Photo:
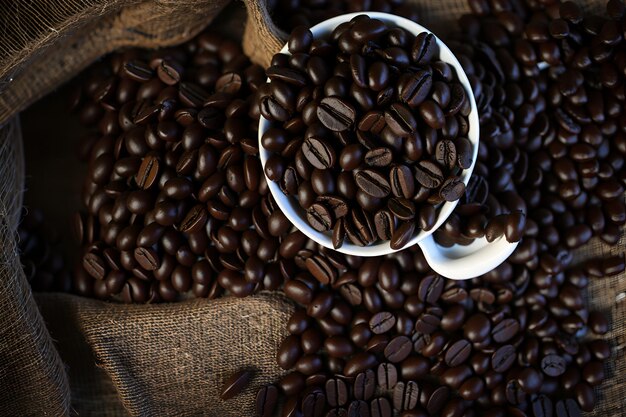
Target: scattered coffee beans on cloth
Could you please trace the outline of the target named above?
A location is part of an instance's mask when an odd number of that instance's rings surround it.
[[[380,241],[390,241],[392,248],[399,249],[405,246],[418,230],[431,230],[436,220],[436,209],[442,203],[456,201],[465,194],[465,185],[459,175],[473,163],[473,146],[468,138],[470,101],[452,66],[438,59],[439,52],[435,36],[424,32],[415,36],[401,28],[389,27],[382,21],[360,15],[334,29],[328,39],[314,39],[310,30],[300,27],[294,30],[288,41],[290,55],[278,53],[266,72],[271,82],[261,88],[260,113],[273,123],[261,138],[262,147],[271,152],[264,170],[269,179],[278,183],[284,195],[296,196],[310,226],[320,232],[332,232],[334,248],[339,248],[346,238],[355,245],[364,246]]]

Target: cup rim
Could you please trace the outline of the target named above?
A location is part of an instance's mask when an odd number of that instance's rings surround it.
[[[340,248],[335,249],[332,243],[332,231],[322,233],[315,230],[307,222],[305,212],[299,205],[295,197],[283,194],[277,183],[266,177],[268,187],[280,209],[294,226],[309,238],[325,247],[345,254],[359,256],[380,256],[403,250],[416,244],[432,234],[443,224],[453,211],[459,200],[444,203],[437,210],[437,220],[432,228],[428,231],[422,230],[410,239],[405,246],[399,249],[392,249],[389,241],[383,241],[367,246],[358,246],[346,239]],[[432,32],[423,26],[403,17],[391,14],[379,12],[357,12],[341,15],[325,20],[310,28],[314,39],[326,37],[340,24],[346,22],[359,15],[367,15],[371,18],[376,18],[392,26],[401,27],[415,35],[424,32],[434,34],[440,52],[439,59],[452,66],[456,73],[458,80],[463,86],[470,101],[470,113],[468,117],[469,130],[467,136],[473,146],[473,157],[471,166],[462,171],[460,175],[465,185],[467,185],[475,166],[478,153],[479,139],[479,118],[475,98],[468,78],[459,61],[449,48]],[[266,162],[271,153],[262,146],[262,136],[271,126],[271,122],[260,115],[258,130],[259,153],[264,175]],[[287,42],[279,52],[290,56]]]

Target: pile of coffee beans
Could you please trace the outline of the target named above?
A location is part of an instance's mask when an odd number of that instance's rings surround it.
[[[415,4],[409,4],[404,0],[300,0],[296,1],[290,0],[268,0],[266,8],[270,11],[274,23],[279,27],[289,32],[299,26],[311,27],[320,22],[345,13],[355,12],[370,11],[391,13],[418,22],[418,14]]]
[[[573,249],[585,246],[594,235],[613,245],[619,240],[625,219],[623,193],[625,175],[622,113],[625,42],[615,26],[623,21],[623,3],[610,0],[605,17],[585,15],[569,1],[471,0],[472,13],[458,20],[462,33],[447,40],[467,72],[480,112],[481,140],[475,172],[455,212],[436,235],[440,244],[468,243],[481,236],[522,240],[512,256],[495,270],[469,281],[446,280],[432,271],[417,246],[384,257],[358,258],[320,247],[292,227],[270,196],[258,156],[256,132],[260,112],[285,110],[289,101],[276,87],[294,80],[275,70],[292,65],[308,78],[306,67],[327,45],[312,41],[307,59],[277,56],[267,75],[278,80],[273,91],[264,85],[266,74],[259,67],[251,66],[237,45],[210,32],[176,48],[149,52],[136,50],[116,54],[92,69],[73,98],[74,107],[93,133],[81,142],[80,155],[90,164],[82,198],[86,209],[75,217],[75,232],[82,245],[81,261],[74,275],[73,290],[83,295],[137,302],[171,301],[186,297],[246,296],[263,289],[281,291],[297,305],[275,359],[289,373],[257,394],[256,414],[271,417],[280,406],[283,416],[543,416],[572,417],[593,409],[597,401],[595,389],[605,378],[605,365],[611,358],[611,345],[601,337],[610,330],[606,316],[586,306],[586,289],[590,281],[624,273],[624,255],[574,261]],[[38,271],[59,271],[46,249],[32,237],[42,224],[39,215],[25,220],[20,234],[22,253],[31,254]],[[221,397],[231,400],[255,375],[248,368],[226,380]],[[308,91],[314,101],[324,100],[327,82],[337,76],[334,70]],[[365,60],[384,60],[372,44]],[[422,134],[424,155],[435,144]],[[302,119],[286,127],[305,133]],[[294,160],[295,176],[306,156]],[[328,200],[322,204],[334,210],[343,207]],[[291,39],[297,39],[307,32],[299,28]]]
[[[261,67],[251,65],[238,44],[208,31],[180,47],[150,52],[135,50],[114,55],[92,71],[71,100],[84,124],[97,127],[97,134],[82,140],[80,154],[90,163],[82,197],[86,210],[75,215],[75,236],[82,245],[83,254],[75,278],[75,288],[80,294],[106,298],[120,294],[123,300],[129,302],[173,301],[190,291],[196,296],[213,298],[225,292],[242,297],[262,289],[276,289],[282,282],[282,273],[290,272],[290,265],[277,264],[280,237],[291,225],[280,212],[274,210],[258,157],[256,89],[264,83],[265,75]]]
[[[18,229],[18,237],[17,241],[20,258],[24,273],[33,290],[39,292],[57,291],[62,292],[72,292],[72,279],[59,246],[61,237],[57,231],[52,228],[45,221],[42,210],[35,208],[23,209],[22,217]]]
[[[284,285],[284,293],[299,305],[287,324],[288,335],[279,346],[277,356],[278,366],[291,371],[278,382],[262,389],[257,396],[257,409],[267,410],[259,415],[270,416],[277,401],[284,401],[282,416],[392,416],[396,412],[404,416],[580,416],[580,410],[591,411],[596,403],[594,388],[605,378],[604,363],[611,355],[610,345],[604,340],[594,338],[608,332],[608,322],[602,313],[587,310],[584,300],[584,289],[590,280],[624,272],[624,256],[590,260],[584,265],[567,267],[556,261],[549,266],[542,255],[540,268],[532,268],[531,263],[506,263],[482,277],[466,281],[447,280],[433,273],[417,247],[384,257],[366,258],[347,256],[323,249],[306,262],[310,272],[302,272]],[[310,261],[318,257],[317,262],[325,262],[333,277],[329,284],[320,284],[317,270]]]
[[[575,2],[551,2],[545,7],[520,7],[519,2],[489,2],[485,1],[470,1],[474,14],[460,18],[461,34],[449,43],[464,67],[472,84],[481,116],[481,143],[478,162],[472,180],[482,191],[466,202],[485,205],[481,211],[461,206],[436,236],[441,244],[468,243],[479,236],[497,237],[511,226],[523,222],[521,216],[511,219],[507,213],[520,210],[526,214],[530,230],[540,230],[546,244],[551,247],[561,244],[569,248],[581,247],[596,235],[610,245],[618,242],[626,217],[624,192],[626,141],[626,126],[623,116],[626,46],[621,28],[625,7],[620,0],[608,1],[606,16],[585,15]]]
[[[437,207],[443,202],[456,201],[465,194],[465,186],[459,174],[473,163],[473,146],[468,138],[470,102],[452,66],[438,59],[438,46],[434,35],[424,32],[415,36],[401,28],[389,27],[382,21],[360,15],[334,29],[328,39],[314,39],[310,30],[300,27],[294,30],[288,42],[290,55],[278,53],[266,73],[271,80],[261,91],[260,113],[273,123],[261,138],[261,145],[271,153],[265,166],[265,173],[270,180],[277,182],[285,195],[296,196],[310,226],[320,232],[332,231],[333,246],[339,248],[346,238],[355,245],[364,246],[380,241],[389,241],[393,249],[403,248],[418,230],[431,230],[437,219]]]

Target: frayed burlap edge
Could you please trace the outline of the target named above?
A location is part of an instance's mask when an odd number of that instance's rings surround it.
[[[0,415],[13,416],[60,416],[69,413],[70,391],[64,367],[32,296],[31,290],[21,268],[16,242],[16,231],[22,205],[22,193],[24,185],[23,153],[19,119],[15,117],[0,128],[0,249],[0,342],[0,411]]]

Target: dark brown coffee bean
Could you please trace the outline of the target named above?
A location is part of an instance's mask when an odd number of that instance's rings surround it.
[[[384,354],[387,359],[388,360],[393,363],[398,363],[402,361],[407,358],[413,349],[413,344],[409,338],[405,336],[397,336],[391,340],[384,350]]]
[[[360,190],[372,196],[378,198],[382,198],[388,196],[391,191],[388,181],[380,174],[378,172],[370,169],[359,170],[355,175],[355,181]]]
[[[307,211],[307,220],[311,226],[316,230],[320,232],[328,231],[332,228],[333,220],[333,214],[327,207],[327,206],[321,203],[313,203]]]
[[[338,97],[328,97],[321,100],[321,101],[317,108],[317,117],[324,126],[333,131],[341,132],[352,128],[355,122],[356,112],[353,106],[346,101]]]
[[[92,277],[96,279],[101,280],[105,278],[106,272],[106,265],[103,259],[95,253],[88,253],[83,256],[82,264],[85,271]]]
[[[393,157],[391,150],[387,148],[381,147],[383,148],[374,148],[370,150],[366,153],[364,157],[364,161],[368,166],[377,167],[385,167],[389,165],[392,161]]]
[[[228,378],[223,384],[220,396],[221,399],[226,400],[232,398],[237,395],[246,388],[253,376],[253,372],[246,370],[242,370],[235,373]]]
[[[388,400],[384,397],[379,397],[371,400],[370,405],[370,417],[392,417],[393,413],[392,411],[392,407]]]
[[[337,276],[337,272],[330,263],[324,258],[320,256],[312,256],[305,261],[306,266],[308,270],[317,280],[323,284],[327,284],[335,282]]]
[[[368,401],[374,394],[376,387],[375,374],[371,369],[366,371],[358,374],[356,377],[353,387],[353,394],[355,399]]]
[[[409,241],[413,238],[415,230],[415,224],[412,220],[407,222],[402,222],[396,229],[392,236],[390,244],[392,249],[397,250],[402,248],[407,245]]]
[[[412,61],[416,64],[425,64],[430,62],[436,55],[438,53],[437,48],[436,40],[435,36],[431,33],[423,32],[417,35],[411,49],[411,57]]]
[[[466,189],[465,185],[459,177],[451,177],[444,181],[438,194],[446,201],[456,201],[462,197],[465,193]]]
[[[393,103],[384,114],[386,123],[393,133],[405,137],[413,133],[417,127],[417,123],[410,109],[401,103]]]
[[[278,399],[279,394],[278,390],[275,386],[271,385],[267,385],[259,390],[256,397],[256,406],[255,410],[257,416],[262,417],[270,417],[274,415],[274,411],[276,407]]]
[[[578,405],[573,399],[567,399],[563,400],[556,402],[556,410],[555,417],[580,417],[582,414]]]
[[[395,224],[394,219],[391,213],[387,210],[380,210],[374,215],[374,220],[376,231],[377,236],[382,240],[390,240],[395,230]]]
[[[404,77],[402,81],[399,83],[398,90],[398,95],[400,100],[408,104],[411,108],[415,108],[423,102],[430,92],[432,85],[432,77],[430,73],[426,71],[417,71],[417,72],[408,77]]]
[[[390,363],[381,363],[377,369],[376,376],[378,385],[381,389],[386,390],[392,390],[398,382],[398,375],[396,366]]]
[[[342,379],[336,378],[331,379],[327,380],[325,385],[326,399],[328,403],[331,407],[340,407],[346,405],[348,401],[349,396],[348,391],[346,384]]]
[[[393,405],[396,410],[407,410],[414,409],[417,405],[420,395],[420,391],[418,386],[415,381],[409,381],[407,382],[398,382],[394,388],[393,397]]]
[[[335,158],[336,158],[334,149],[324,139],[312,137],[304,140],[302,147],[302,151],[307,160],[316,168],[321,169],[332,168],[335,164]]]
[[[134,250],[134,256],[137,261],[141,267],[147,271],[151,271],[155,270],[159,268],[161,262],[157,254],[154,250],[150,248],[139,247]]]
[[[450,169],[454,168],[457,163],[457,152],[455,144],[450,140],[441,140],[436,145],[436,149],[435,156],[439,164]]]
[[[505,372],[514,364],[516,352],[514,347],[511,345],[503,345],[496,350],[493,354],[491,360],[491,365],[494,371],[501,373]]]
[[[551,354],[544,357],[541,361],[541,368],[543,372],[547,375],[552,377],[556,377],[561,375],[565,372],[566,368],[566,364],[565,360],[561,357],[555,354]]]
[[[392,313],[388,312],[381,312],[376,314],[371,318],[369,322],[371,330],[376,334],[382,334],[392,329],[395,325],[395,317]]]
[[[397,198],[393,197],[388,202],[388,208],[391,213],[397,218],[401,220],[412,220],[415,216],[415,205],[410,201],[406,199],[402,198]]]
[[[415,176],[417,181],[423,186],[430,189],[437,188],[442,184],[444,180],[442,171],[435,163],[428,161],[422,161],[417,165],[415,167]]]
[[[431,100],[426,100],[420,104],[418,108],[418,111],[421,117],[427,125],[434,129],[440,129],[444,127],[445,123],[445,117],[443,112],[441,108],[435,101]]]

